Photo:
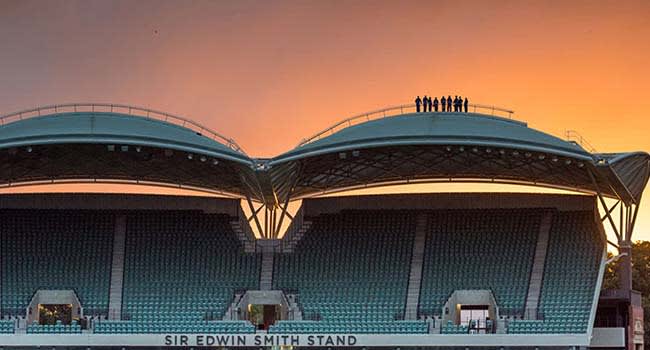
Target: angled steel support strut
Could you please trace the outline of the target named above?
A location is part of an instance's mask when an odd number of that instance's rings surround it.
[[[614,207],[610,210],[607,205],[603,197],[597,182],[591,170],[588,170],[588,173],[593,184],[597,191],[596,194],[599,200],[605,211],[605,215],[609,221],[612,228],[620,244],[622,237],[610,213]]]
[[[248,204],[249,208],[253,214],[252,215],[253,218],[260,233],[260,235],[264,235],[264,230],[263,232],[262,227],[257,214],[258,214],[259,210],[255,210],[254,206],[251,200],[250,196],[246,196],[246,200]],[[260,208],[260,209],[265,206],[263,204]]]

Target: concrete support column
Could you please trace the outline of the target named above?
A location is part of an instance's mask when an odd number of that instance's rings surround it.
[[[621,257],[618,262],[619,288],[628,291],[628,292],[632,290],[632,270],[631,261],[632,247],[631,242],[627,241],[620,242],[620,254],[627,254]]]

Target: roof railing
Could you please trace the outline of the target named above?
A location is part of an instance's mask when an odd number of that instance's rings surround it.
[[[578,132],[574,130],[566,130],[565,134],[566,138],[567,141],[572,142],[577,144],[592,154],[597,152],[596,148],[586,139]]]
[[[405,104],[385,108],[369,112],[364,113],[347,118],[319,132],[308,138],[303,139],[296,147],[299,147],[317,140],[353,125],[376,119],[402,115],[406,113],[412,113],[417,112],[416,104]],[[468,104],[468,113],[476,113],[512,119],[514,111],[503,108],[490,105],[476,104]],[[438,112],[442,114],[447,112]]]
[[[2,125],[21,120],[47,115],[60,113],[83,112],[98,113],[102,112],[116,113],[159,120],[163,121],[187,128],[223,144],[232,150],[238,152],[245,154],[244,150],[231,138],[225,136],[214,131],[209,128],[187,118],[147,108],[120,104],[96,103],[73,103],[67,104],[49,105],[21,111],[2,116],[0,116],[0,125]]]

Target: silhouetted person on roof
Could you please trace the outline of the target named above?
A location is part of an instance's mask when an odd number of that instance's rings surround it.
[[[425,95],[423,98],[422,105],[423,103],[423,112],[427,112],[429,97]]]
[[[428,109],[429,112],[432,112],[432,101],[431,97],[428,97],[427,101]]]
[[[435,97],[432,103],[433,103],[433,107],[435,112],[438,112],[439,101],[438,101],[437,97]],[[444,105],[444,102],[443,103]]]
[[[447,99],[447,111],[450,112],[452,111],[452,99],[450,95],[449,95]]]
[[[468,113],[468,101],[467,96],[464,101],[464,112],[467,113]]]
[[[446,98],[443,96],[441,99],[441,108],[442,112],[445,112],[446,110]]]
[[[420,106],[421,108],[422,101],[420,97],[418,95],[417,98],[415,100],[416,107],[416,111],[418,114],[421,110]]]

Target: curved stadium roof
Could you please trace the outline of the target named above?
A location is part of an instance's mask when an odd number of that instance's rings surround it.
[[[17,113],[0,118],[0,184],[8,185],[68,181],[121,182],[162,185],[202,190],[229,195],[242,196],[247,190],[241,176],[249,170],[252,161],[235,142],[187,119],[143,108],[117,105],[85,104],[51,106]]]
[[[588,160],[592,159],[591,154],[575,143],[569,142],[539,131],[528,128],[526,123],[510,119],[473,113],[413,113],[387,118],[378,119],[351,126],[324,138],[301,145],[277,158],[276,163],[291,159],[337,151],[344,151],[359,148],[404,145],[428,145],[432,144],[489,146],[494,147],[517,147],[539,152],[550,152],[561,155]]]
[[[579,145],[530,128],[525,123],[509,119],[475,113],[403,113],[404,105],[393,117],[384,117],[387,111],[379,111],[380,118],[373,120],[367,115],[359,120],[348,119],[304,142],[294,149],[271,159],[256,159],[248,157],[235,142],[184,118],[135,107],[107,105],[101,110],[89,104],[48,107],[15,114],[0,119],[0,184],[81,179],[104,179],[159,183],[225,193],[240,197],[248,196],[269,203],[352,189],[392,184],[445,181],[498,182],[552,187],[592,193],[596,192],[631,203],[639,202],[650,172],[650,156],[644,152],[608,154],[591,153]]]
[[[638,202],[648,178],[650,156],[644,152],[616,154],[592,154],[578,144],[529,128],[526,123],[494,116],[475,113],[411,113],[366,121],[367,116],[358,124],[335,130],[328,129],[290,151],[272,159],[270,163],[272,171],[279,173],[274,177],[288,179],[291,183],[279,183],[277,191],[290,193],[294,197],[304,197],[353,189],[405,183],[458,181],[508,183],[550,187],[590,193],[600,192],[609,197],[620,198],[627,202]]]
[[[108,144],[148,146],[172,149],[215,157],[248,164],[250,160],[246,155],[193,130],[160,120],[109,112],[68,112],[26,119],[0,126],[0,148],[5,148],[54,144]]]

